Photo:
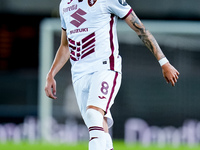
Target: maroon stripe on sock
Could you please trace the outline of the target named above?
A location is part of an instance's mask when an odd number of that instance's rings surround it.
[[[99,137],[93,137],[88,141],[93,141],[91,140],[95,139]]]
[[[93,127],[89,127],[89,132],[92,131],[96,130],[103,131],[105,130],[101,127],[95,126],[91,126]]]

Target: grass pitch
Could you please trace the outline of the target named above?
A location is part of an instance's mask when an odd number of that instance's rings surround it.
[[[27,142],[16,143],[10,142],[6,142],[8,143],[0,143],[0,150],[88,150],[88,144],[87,142],[83,143],[79,143],[74,145],[66,144],[59,144],[41,143],[35,143],[31,144]],[[114,149],[117,150],[200,150],[200,146],[199,145],[193,146],[185,146],[183,145],[178,147],[170,146],[162,146],[154,145],[146,146],[139,144],[126,145],[123,141],[114,141]]]

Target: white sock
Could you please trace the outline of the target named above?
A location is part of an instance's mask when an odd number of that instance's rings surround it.
[[[90,139],[89,144],[89,150],[105,150],[106,148],[106,138],[105,133],[103,127],[103,115],[99,112],[96,110],[92,109],[88,109],[86,112],[86,117],[85,122],[89,130]]]
[[[106,139],[106,150],[113,150],[113,144],[112,139],[109,133],[105,133]]]
[[[97,131],[93,130],[95,131],[90,131],[90,137],[89,146],[89,150],[105,150],[106,148],[106,142],[105,135],[104,131],[99,131],[95,130]]]

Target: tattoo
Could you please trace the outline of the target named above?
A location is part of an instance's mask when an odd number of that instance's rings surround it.
[[[145,33],[145,28],[144,27],[138,18],[135,14],[134,15],[132,11],[131,16],[132,14],[131,22],[135,28],[139,30],[141,33]]]
[[[131,20],[130,20],[136,30],[137,33],[139,37],[143,42],[145,45],[153,54],[158,60],[164,57],[165,57],[159,46],[157,42],[153,36],[144,26],[135,14],[132,11],[131,16],[132,14]]]
[[[147,35],[138,35],[139,37],[150,51],[154,54],[154,48],[152,44],[151,39],[150,41]]]

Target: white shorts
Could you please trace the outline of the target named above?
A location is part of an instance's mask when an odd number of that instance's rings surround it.
[[[87,106],[91,106],[90,105],[98,107],[104,110],[106,113],[105,117],[107,118],[108,125],[109,129],[113,124],[113,120],[110,111],[110,109],[114,102],[114,100],[119,90],[121,83],[121,73],[109,70],[103,70],[86,75],[79,79],[73,84],[77,100],[77,102],[84,121],[85,119],[85,115],[87,108]]]

